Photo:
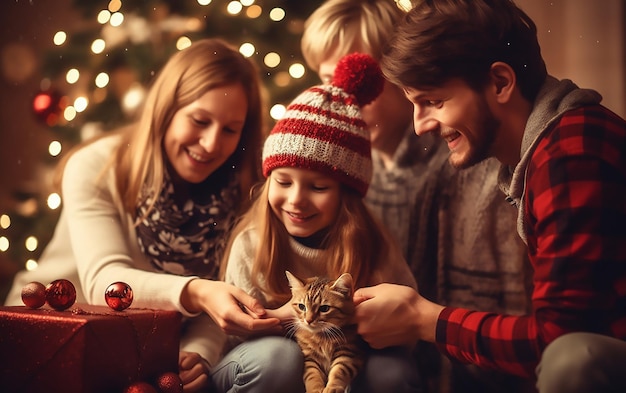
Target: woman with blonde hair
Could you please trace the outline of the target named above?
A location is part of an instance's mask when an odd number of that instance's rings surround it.
[[[227,235],[238,213],[246,208],[250,186],[258,179],[259,155],[263,132],[263,108],[257,67],[222,39],[203,39],[173,55],[153,82],[137,123],[83,144],[71,153],[62,166],[61,187],[64,205],[53,237],[41,256],[37,270],[18,273],[6,305],[19,305],[21,288],[28,282],[37,281],[44,283],[63,278],[75,283],[78,302],[105,305],[104,291],[113,282],[122,281],[130,285],[134,294],[133,307],[176,310],[188,317],[181,341],[180,374],[186,391],[195,391],[207,386],[209,368],[219,360],[226,333],[243,334],[277,325],[277,319],[259,319],[265,312],[258,301],[240,290],[217,280],[220,262]],[[241,312],[240,304],[258,312],[257,319]]]

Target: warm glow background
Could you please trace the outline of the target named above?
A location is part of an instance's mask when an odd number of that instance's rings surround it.
[[[42,59],[53,46],[52,38],[59,29],[69,31],[77,24],[85,23],[78,12],[72,7],[73,0],[3,0],[0,4],[0,215],[14,209],[21,193],[40,190],[49,180],[40,163],[48,156],[49,143],[59,137],[34,117],[31,107],[33,98],[40,88]],[[517,2],[536,22],[543,54],[550,73],[556,77],[571,79],[580,86],[596,89],[604,96],[604,105],[626,118],[626,43],[625,36],[626,0],[517,0]],[[15,268],[10,266],[0,247],[0,284],[4,284],[11,278]],[[92,0],[102,2],[102,8],[106,8],[108,0]],[[256,0],[257,4],[263,5],[264,0]],[[0,226],[0,239],[3,230]]]

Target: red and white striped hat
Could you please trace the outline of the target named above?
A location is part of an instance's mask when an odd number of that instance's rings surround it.
[[[318,171],[356,190],[364,196],[369,186],[372,174],[371,147],[369,132],[362,117],[360,108],[374,100],[383,89],[384,80],[377,62],[369,54],[353,53],[343,57],[337,64],[331,84],[315,86],[304,91],[290,103],[283,118],[276,123],[265,142],[262,157],[263,176],[268,177],[273,169],[283,167],[303,168]]]

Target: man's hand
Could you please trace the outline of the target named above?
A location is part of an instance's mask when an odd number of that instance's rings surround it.
[[[406,345],[411,346],[416,344],[418,340],[424,340],[434,342],[436,325],[439,314],[444,307],[428,301],[419,295],[419,293],[410,287],[392,284],[381,284],[373,287],[360,288],[355,293],[353,298],[356,305],[355,320],[358,325],[358,333],[374,348],[382,348],[399,345]]]

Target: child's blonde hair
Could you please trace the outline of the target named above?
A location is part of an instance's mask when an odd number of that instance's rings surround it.
[[[319,72],[320,63],[333,54],[346,54],[354,51],[358,51],[370,54],[376,59],[380,59],[384,45],[393,32],[395,27],[405,14],[397,7],[394,1],[390,0],[328,0],[313,12],[305,22],[305,29],[301,41],[301,51],[309,67]]]

